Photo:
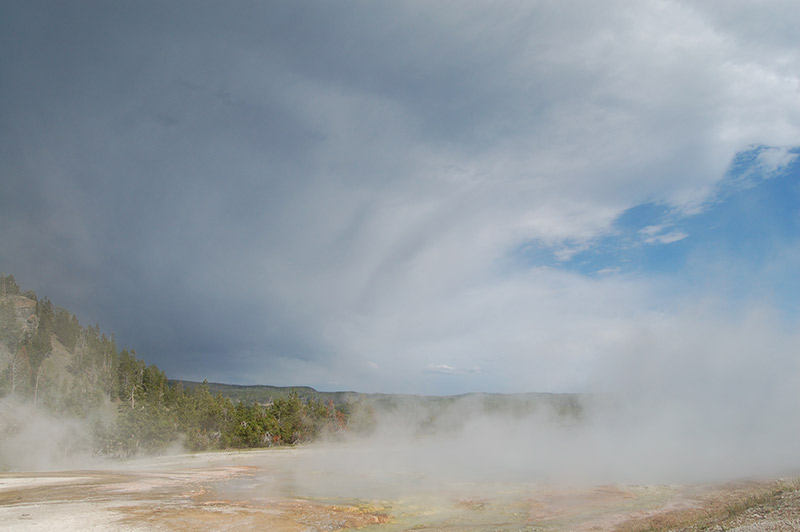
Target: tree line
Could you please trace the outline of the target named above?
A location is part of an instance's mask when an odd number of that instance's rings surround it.
[[[177,443],[193,451],[218,449],[263,447],[308,442],[323,435],[341,432],[347,428],[347,407],[313,399],[303,399],[295,392],[266,403],[234,401],[220,393],[212,394],[207,383],[187,389],[179,382],[171,384],[162,370],[139,359],[135,351],[117,348],[115,338],[100,331],[99,326],[82,326],[74,315],[45,298],[39,299],[33,291],[22,292],[12,275],[0,275],[0,397],[14,397],[58,415],[86,420],[92,428],[95,452],[102,455],[122,457],[161,451]]]

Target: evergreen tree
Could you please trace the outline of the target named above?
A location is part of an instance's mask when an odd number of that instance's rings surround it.
[[[13,301],[10,298],[0,297],[0,342],[4,343],[11,352],[15,351],[18,344],[22,338],[22,327],[17,319]]]
[[[0,275],[0,296],[19,295],[20,289],[13,276],[14,275]]]

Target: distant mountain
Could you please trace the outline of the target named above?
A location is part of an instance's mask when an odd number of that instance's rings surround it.
[[[366,395],[351,391],[329,392],[323,392],[307,386],[289,386],[285,387],[268,385],[239,385],[208,382],[207,386],[213,395],[220,393],[234,402],[241,401],[245,403],[271,404],[278,398],[286,399],[293,394],[297,394],[304,401],[312,400],[324,402],[332,401],[338,406],[356,401]],[[177,380],[172,379],[168,382],[172,386],[182,383],[186,390],[192,390],[205,383],[193,381]]]
[[[353,405],[366,405],[379,412],[420,409],[426,411],[428,416],[436,416],[451,408],[462,408],[468,404],[471,413],[502,414],[519,417],[527,416],[540,411],[547,411],[559,416],[578,418],[582,415],[584,395],[567,393],[516,393],[508,394],[479,392],[445,396],[377,393],[363,393],[351,391],[323,392],[307,386],[293,386],[285,387],[266,385],[241,385],[170,380],[170,385],[176,385],[179,381],[188,391],[206,384],[213,395],[219,394],[235,402],[252,403],[267,405],[279,399],[285,399],[296,393],[304,401],[332,402],[346,410]]]

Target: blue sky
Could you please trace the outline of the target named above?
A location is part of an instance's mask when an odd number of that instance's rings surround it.
[[[545,265],[589,276],[620,275],[660,276],[677,278],[691,290],[703,291],[713,286],[740,303],[750,297],[769,299],[787,313],[796,314],[800,309],[800,286],[796,272],[796,254],[786,250],[800,250],[800,168],[797,149],[781,149],[759,146],[737,153],[725,176],[716,186],[713,195],[694,212],[685,213],[668,205],[644,202],[621,213],[608,233],[575,252],[562,256],[563,250],[535,246],[521,247],[521,256],[532,265]],[[775,167],[765,167],[762,160],[765,154],[779,155],[781,162]]]
[[[798,319],[798,149],[800,145],[800,7],[793,1],[744,2],[659,0],[592,2],[226,2],[113,2],[72,4],[44,1],[3,3],[0,16],[0,270],[101,328],[175,378],[254,384],[303,384],[325,389],[422,393],[565,391],[614,388],[629,356],[681,361],[685,350],[713,353],[730,349],[723,339],[752,349],[736,355],[746,361],[764,346],[792,363]]]

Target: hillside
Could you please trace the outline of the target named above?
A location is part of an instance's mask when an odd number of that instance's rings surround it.
[[[101,332],[98,326],[82,326],[74,315],[31,291],[22,292],[11,274],[0,277],[0,470],[17,467],[26,462],[31,443],[51,442],[51,449],[42,452],[120,457],[163,451],[176,445],[193,450],[273,446],[309,441],[325,433],[336,433],[346,429],[346,414],[331,403],[290,390],[266,404],[226,397],[205,383],[169,383],[163,371],[154,365],[147,365],[135,352],[117,348],[114,337]]]
[[[521,418],[540,412],[574,420],[582,416],[581,397],[568,394],[468,394],[457,396],[425,396],[352,392],[322,392],[306,386],[283,387],[264,385],[244,386],[227,384],[170,380],[156,365],[147,365],[135,352],[117,348],[115,338],[100,331],[99,326],[82,326],[75,315],[30,291],[22,292],[12,276],[0,276],[0,469],[9,467],[19,456],[9,459],[8,448],[25,449],[27,440],[49,440],[59,449],[75,449],[95,455],[114,457],[160,452],[177,445],[190,450],[259,447],[307,442],[324,435],[334,435],[344,431],[371,432],[382,418],[402,417],[409,431],[423,434],[433,430],[460,430],[472,416],[502,416]],[[75,436],[67,442],[54,439],[55,426],[76,422],[62,432]],[[25,436],[36,420],[50,432],[46,437],[34,434]]]

